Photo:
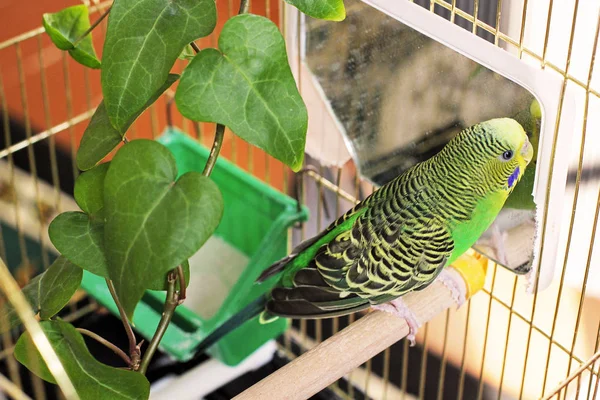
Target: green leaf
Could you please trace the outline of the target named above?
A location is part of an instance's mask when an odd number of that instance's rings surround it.
[[[91,355],[82,336],[71,324],[61,321],[43,321],[41,326],[73,384],[81,400],[92,399],[96,400],[141,399],[147,399],[149,395],[150,385],[147,379],[138,372],[110,367],[99,362]],[[16,359],[31,371],[42,379],[51,383],[56,383],[47,366],[31,339],[28,332],[22,334],[15,346],[14,353]]]
[[[39,312],[42,319],[47,319],[53,316],[58,312],[66,305],[81,283],[82,275],[81,269],[71,263],[63,257],[59,257],[46,271],[33,278],[26,286],[22,288],[22,292],[28,301],[35,313]],[[6,302],[0,309],[0,321],[7,322],[7,324],[0,325],[0,333],[17,326],[21,323],[17,313],[10,303]]]
[[[188,287],[189,286],[190,278],[190,271],[189,260],[186,259],[182,264],[182,267],[185,281],[186,285],[184,286]],[[177,288],[179,288],[179,285],[177,285]],[[166,284],[165,286],[165,291],[166,289]]]
[[[297,8],[305,14],[311,17],[326,20],[337,21],[341,21],[345,19],[346,15],[343,0],[284,0],[289,4]]]
[[[162,276],[158,276],[152,281],[148,282],[148,290],[163,291],[167,290],[167,278],[169,271]],[[186,285],[186,287],[189,286],[190,276],[189,261],[185,259],[181,264],[183,270],[184,278]],[[179,290],[179,281],[176,281],[176,290]]]
[[[40,280],[38,301],[39,305],[40,319],[49,319],[61,310],[68,302],[80,285],[83,273],[81,269],[63,257],[59,257],[44,273]]]
[[[49,235],[54,245],[62,255],[81,268],[105,278],[109,277],[104,244],[104,227],[105,223],[103,214],[104,202],[104,181],[111,162],[101,164],[81,174],[75,182],[74,196],[77,203],[84,212],[66,212],[59,215],[51,222],[49,229]],[[167,272],[161,277],[157,277],[149,283],[148,289],[155,290],[166,290],[166,280]],[[185,280],[189,283],[189,266],[187,262],[183,265]]]
[[[100,165],[80,175],[75,182],[74,191],[74,197],[76,202],[83,211],[89,214],[94,214],[103,208],[104,184],[104,180],[110,164],[109,162]]]
[[[112,125],[120,132],[124,132],[128,123],[147,103],[152,96],[166,80],[170,70],[185,46],[197,38],[206,36],[212,32],[216,24],[216,9],[214,0],[181,0],[175,1],[153,0],[122,0],[114,2],[109,19],[103,55],[103,65],[101,79],[105,105]]]
[[[196,172],[188,172],[176,180],[177,174],[175,159],[169,150],[159,143],[148,140],[135,140],[120,148],[112,161],[105,180],[104,197],[104,208],[106,219],[104,234],[109,276],[114,283],[120,300],[129,317],[133,315],[134,308],[144,293],[156,279],[163,279],[166,273],[192,256],[213,233],[221,219],[223,208],[222,198],[218,188],[210,179]]]
[[[20,325],[21,321],[14,307],[6,299],[4,303],[0,308],[0,333],[2,333]],[[36,314],[38,310],[39,288],[39,283],[43,275],[42,273],[32,279],[28,284],[21,289],[22,293],[30,304]]]
[[[74,264],[94,274],[104,277],[108,277],[108,271],[105,253],[104,252],[104,221],[100,218],[95,218],[83,212],[66,212],[58,215],[51,223],[49,227],[49,235],[53,244],[60,253]]]
[[[100,103],[83,135],[77,154],[77,164],[78,168],[84,171],[91,169],[115,148],[121,142],[126,131],[146,108],[150,107],[180,76],[176,74],[169,74],[166,80],[163,84],[152,96],[144,106],[135,113],[125,125],[123,131],[121,132],[114,128],[109,119],[104,101]]]
[[[51,238],[54,245],[63,255],[81,268],[102,277],[107,278],[109,277],[104,246],[104,220],[92,220],[85,213],[75,212],[67,212],[59,215],[51,224]],[[156,277],[148,282],[148,289],[153,290],[166,290],[166,280],[167,272],[161,277]],[[185,281],[189,283],[189,265],[186,261],[183,265]]]
[[[114,128],[110,122],[103,102],[101,102],[91,119],[85,131],[80,143],[76,158],[78,168],[84,171],[91,169],[115,148],[122,140],[123,136]]]
[[[284,40],[277,26],[268,19],[260,16],[246,14],[231,18],[226,22],[219,39],[219,49],[205,49],[198,54],[184,71],[176,95],[177,106],[183,115],[197,121],[217,122],[227,126],[237,135],[248,142],[264,150],[297,171],[302,167],[307,127],[307,111],[298,91],[287,60]]]
[[[186,60],[191,60],[196,54],[191,45],[186,45],[183,50],[178,57],[179,59]]]
[[[104,244],[104,220],[97,218],[91,218],[87,214],[79,212],[67,212],[59,215],[52,222],[49,228],[49,234],[54,245],[64,257],[68,259],[76,265],[92,273],[105,278],[109,277]],[[148,281],[148,290],[166,290],[166,282],[167,272],[163,275]],[[186,261],[183,265],[185,279],[189,284],[189,265]]]
[[[46,31],[55,45],[62,50],[67,50],[72,57],[78,62],[91,68],[99,69],[101,64],[97,57],[93,44],[91,32],[82,39],[77,41],[90,27],[88,8],[84,5],[78,5],[66,8],[56,13],[48,13],[43,15],[43,24]]]
[[[62,255],[79,267],[102,277],[108,277],[108,272],[104,247],[104,220],[103,216],[104,198],[104,182],[110,163],[103,163],[81,174],[75,182],[74,195],[76,202],[84,212],[67,212],[59,214],[51,223],[49,227],[49,236],[53,244]]]

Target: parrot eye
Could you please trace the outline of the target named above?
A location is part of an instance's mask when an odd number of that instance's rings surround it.
[[[513,158],[514,152],[511,150],[507,150],[501,155],[501,159],[505,161],[511,160]]]

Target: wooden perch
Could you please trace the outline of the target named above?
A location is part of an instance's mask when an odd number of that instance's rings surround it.
[[[373,311],[267,377],[237,396],[236,400],[267,399],[306,400],[396,342],[408,335],[409,329],[404,319],[383,311]],[[440,282],[435,282],[421,292],[412,292],[404,297],[406,303],[415,314],[422,325],[446,309],[455,305],[449,289]],[[483,286],[488,261],[470,253],[458,260],[453,266],[465,280],[468,298]]]

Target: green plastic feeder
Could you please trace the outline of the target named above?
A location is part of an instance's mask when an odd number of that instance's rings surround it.
[[[179,361],[189,360],[193,355],[193,348],[222,323],[253,300],[270,289],[277,280],[273,279],[263,284],[254,284],[255,280],[265,268],[287,254],[288,228],[300,221],[306,220],[309,215],[305,207],[299,211],[295,200],[277,191],[226,160],[219,158],[212,173],[211,177],[221,190],[224,202],[224,215],[215,235],[247,257],[249,261],[216,312],[209,318],[203,318],[184,304],[178,307],[159,347]],[[262,326],[256,317],[229,334],[208,351],[211,355],[228,365],[236,365],[269,340],[284,332],[289,322],[285,318]],[[202,171],[210,151],[178,130],[170,129],[157,140],[163,144],[174,154],[180,175],[190,171]],[[165,294],[161,292],[148,291],[136,309],[133,322],[135,329],[149,341],[160,320]],[[108,291],[103,278],[86,272],[81,287],[117,316],[118,311]],[[194,291],[194,286],[189,286],[188,292]]]

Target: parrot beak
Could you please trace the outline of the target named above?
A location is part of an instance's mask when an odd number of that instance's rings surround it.
[[[521,150],[521,154],[528,165],[531,160],[532,160],[533,156],[533,147],[530,143],[528,139],[526,137],[525,141],[522,146]]]

